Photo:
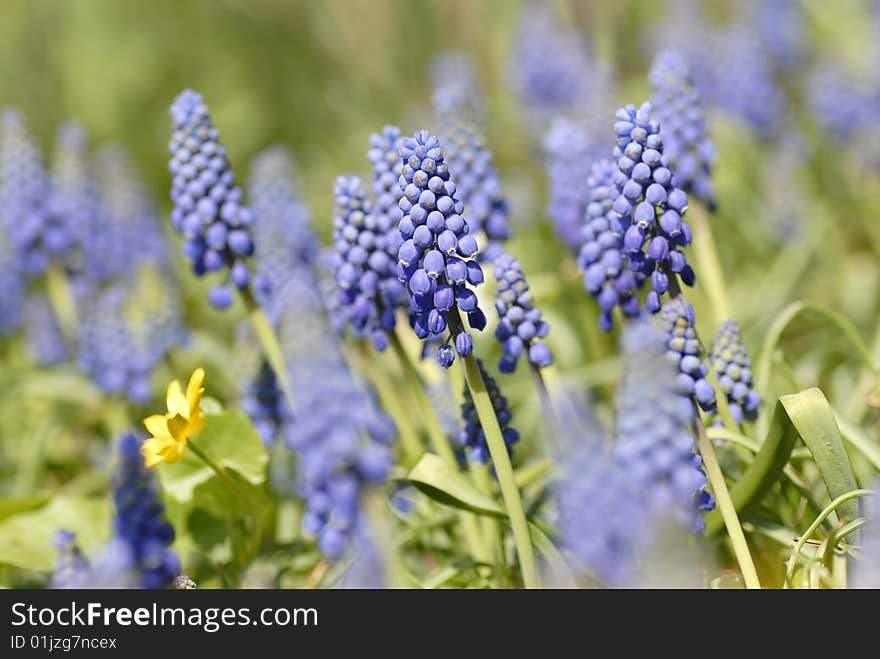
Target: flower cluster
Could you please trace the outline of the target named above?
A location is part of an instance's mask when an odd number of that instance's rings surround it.
[[[754,390],[749,358],[737,322],[728,319],[722,325],[713,341],[710,353],[710,361],[721,391],[727,398],[731,414],[737,423],[742,423],[745,419],[753,421],[757,418],[761,400],[759,395]]]
[[[617,424],[613,455],[620,466],[643,491],[646,505],[681,522],[696,532],[702,532],[704,525],[701,512],[714,509],[714,500],[705,490],[706,478],[701,465],[701,458],[695,453],[691,427],[694,420],[694,408],[690,399],[679,394],[675,386],[676,371],[664,356],[664,339],[662,334],[649,322],[638,322],[630,324],[623,336],[624,373],[617,395]]]
[[[132,561],[140,575],[141,587],[151,589],[169,586],[180,570],[179,558],[169,548],[174,538],[174,530],[166,520],[154,475],[146,469],[141,453],[141,441],[131,434],[126,434],[120,440],[118,446],[118,461],[114,482],[113,498],[116,508],[114,527],[115,535],[126,542],[131,553]]]
[[[699,93],[693,83],[686,59],[680,51],[664,50],[655,57],[649,77],[653,87],[653,102],[661,128],[664,150],[678,185],[686,192],[705,202],[710,209],[714,208],[715,202],[711,180],[711,164],[715,156],[714,145],[708,136]]]
[[[0,336],[10,334],[17,329],[21,321],[23,293],[23,283],[15,262],[15,256],[12,250],[6,243],[2,233],[0,233],[0,290],[4,291],[0,299]]]
[[[65,589],[86,588],[91,586],[90,574],[91,568],[89,561],[82,552],[77,543],[76,534],[66,529],[59,529],[53,534],[52,542],[58,554],[50,583],[53,588]]]
[[[46,367],[66,361],[71,357],[71,351],[61,331],[55,314],[47,298],[43,296],[30,296],[24,301],[23,316],[27,346],[31,357],[38,366]]]
[[[50,185],[43,167],[41,152],[29,135],[24,119],[18,111],[8,107],[3,113],[0,125],[0,228],[5,232],[15,259],[15,265],[21,268],[24,274],[33,276],[42,273],[46,268],[52,255],[62,252],[68,241],[65,227],[49,220],[47,213]]]
[[[589,198],[581,231],[581,245],[577,261],[584,274],[584,284],[587,291],[598,300],[600,310],[599,326],[604,331],[610,331],[614,324],[612,310],[619,304],[626,317],[637,317],[642,311],[638,299],[633,293],[639,283],[626,263],[622,248],[623,229],[620,219],[612,206],[618,194],[612,179],[616,168],[613,162],[607,159],[603,159],[593,164],[590,175],[586,180]]]
[[[242,408],[251,420],[265,445],[273,444],[282,433],[287,425],[293,421],[293,416],[278,383],[275,373],[265,360],[261,360],[256,373],[246,384],[244,395],[241,402]]]
[[[651,117],[653,107],[648,101],[639,108],[631,104],[617,111],[614,129],[618,140],[614,150],[617,167],[612,179],[619,193],[612,206],[619,216],[624,233],[622,242],[629,268],[638,278],[651,280],[652,291],[647,294],[646,307],[650,313],[656,313],[661,307],[660,297],[669,289],[669,277],[677,274],[686,285],[693,285],[695,276],[681,248],[688,246],[692,239],[691,229],[683,217],[688,205],[687,194],[679,188],[665,153],[659,123]]]
[[[317,537],[318,548],[325,558],[335,561],[342,557],[359,523],[359,503],[363,487],[386,481],[392,460],[389,446],[397,432],[393,421],[379,409],[367,391],[355,380],[328,325],[325,309],[312,276],[304,269],[299,276],[289,277],[278,292],[279,315],[277,321],[279,336],[291,377],[295,402],[292,421],[284,425],[284,439],[286,446],[297,453],[297,483],[306,504],[303,526],[306,532]]]
[[[178,96],[171,108],[173,131],[169,149],[172,155],[169,166],[173,179],[171,196],[174,206],[171,217],[174,226],[184,237],[183,254],[191,261],[193,272],[200,277],[207,272],[226,271],[229,282],[240,289],[248,286],[250,275],[246,260],[255,250],[249,227],[253,224],[253,213],[242,202],[242,193],[235,180],[217,131],[213,126],[208,109],[200,94],[188,89]],[[215,308],[224,309],[233,303],[232,291],[226,284],[217,284],[209,291],[209,300]]]
[[[513,372],[523,351],[527,351],[529,362],[538,368],[549,366],[552,362],[552,353],[545,343],[540,340],[546,337],[549,331],[549,326],[541,317],[541,310],[533,305],[533,297],[518,260],[510,254],[502,253],[495,261],[496,294],[497,298],[495,305],[500,320],[495,333],[496,338],[502,342],[503,355],[499,363],[499,371],[506,373]]]
[[[564,113],[572,109],[587,96],[590,90],[588,73],[592,65],[587,45],[579,33],[562,25],[551,8],[542,3],[531,3],[521,11],[514,40],[514,49],[509,65],[508,75],[511,86],[528,107],[541,116]]]
[[[274,293],[287,276],[301,264],[312,264],[317,258],[318,242],[311,228],[309,212],[301,200],[294,183],[295,175],[293,158],[284,146],[274,146],[258,154],[251,163],[251,172],[247,189],[255,219],[252,231],[255,248],[254,261],[254,273],[255,293],[265,306],[274,297]]]
[[[402,164],[400,160],[399,151],[403,141],[400,128],[393,125],[385,125],[381,133],[373,133],[370,138],[370,148],[367,153],[367,158],[371,165],[372,185],[373,194],[372,213],[380,217],[375,221],[377,225],[390,228],[382,229],[390,234],[389,247],[393,246],[394,257],[400,241],[397,226],[403,214],[398,204],[402,196],[399,180]]]
[[[808,106],[818,121],[837,141],[844,143],[860,130],[873,125],[875,115],[871,95],[877,93],[866,84],[858,80],[842,66],[831,63],[824,63],[813,71],[808,82]]]
[[[341,176],[336,179],[334,190],[336,209],[334,220],[335,269],[339,298],[355,336],[370,336],[377,350],[383,350],[388,344],[387,332],[393,331],[395,324],[395,308],[403,303],[404,293],[401,283],[396,277],[396,253],[398,234],[387,213],[374,213],[366,197],[360,177]]]
[[[458,311],[466,312],[471,328],[481,331],[486,326],[486,317],[478,305],[476,294],[467,285],[477,286],[485,280],[482,269],[474,258],[478,251],[478,245],[463,214],[464,204],[456,198],[456,186],[451,177],[437,138],[424,131],[418,131],[414,136],[404,140],[399,152],[403,165],[399,183],[404,194],[399,203],[404,214],[398,225],[403,242],[398,250],[398,276],[407,286],[412,325],[418,337],[424,339],[441,334],[448,328],[454,336],[456,349],[462,357],[469,355],[473,349],[473,338],[462,329]],[[455,358],[451,345],[444,343],[437,349],[437,358],[442,367],[448,368]]]
[[[464,401],[461,408],[462,417],[464,424],[460,432],[460,442],[469,449],[470,460],[479,464],[483,464],[489,461],[491,456],[484,432],[472,397],[469,388],[464,386]],[[519,432],[510,425],[513,416],[508,404],[507,398],[503,396],[494,377],[484,367],[482,360],[477,359],[477,363],[488,393],[509,454],[511,454],[513,445],[519,438]]]
[[[101,227],[92,237],[94,252],[104,257],[96,265],[101,279],[132,278],[141,263],[151,264],[164,269],[168,268],[169,243],[159,222],[157,209],[145,186],[138,178],[127,152],[120,145],[107,145],[98,151],[95,161],[95,177],[97,186]]]
[[[680,395],[693,398],[702,409],[712,413],[716,407],[715,387],[706,379],[710,371],[702,358],[702,348],[696,333],[693,308],[679,296],[664,305],[662,313],[662,320],[667,332],[666,347],[666,354],[669,361],[677,366],[678,372],[675,379],[676,390]]]
[[[762,0],[762,2],[756,3],[752,12],[750,23],[757,32],[765,49],[772,57],[778,68],[784,71],[789,71],[803,60],[807,52],[807,25],[806,14],[803,6],[789,0]]]
[[[508,220],[509,208],[491,152],[475,118],[476,113],[470,106],[472,97],[465,92],[464,86],[450,83],[436,89],[433,98],[434,107],[440,122],[440,136],[443,146],[445,159],[452,177],[456,184],[456,197],[463,201],[470,231],[476,234],[482,231],[489,241],[480,256],[490,261],[502,251],[500,243],[510,238],[511,232]]]

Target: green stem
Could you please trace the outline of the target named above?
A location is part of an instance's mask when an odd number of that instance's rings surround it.
[[[712,307],[716,327],[731,317],[730,309],[728,305],[721,265],[716,246],[706,212],[700,205],[693,205],[689,208],[688,217],[693,225],[693,241],[698,270],[705,283],[707,294]]]
[[[399,361],[407,382],[408,388],[416,398],[426,430],[432,445],[443,460],[453,468],[458,469],[458,464],[451,444],[442,429],[434,407],[427,396],[423,381],[405,350],[396,331],[389,332],[390,343]],[[488,548],[480,531],[478,518],[474,514],[462,512],[460,516],[462,532],[474,558],[487,564],[491,559],[491,552]]]
[[[216,473],[219,478],[229,485],[230,488],[235,491],[237,495],[247,501],[251,508],[255,511],[259,511],[259,506],[252,497],[242,490],[234,481],[223,467],[219,465],[203,451],[190,439],[187,444],[188,448],[211,469]]]
[[[280,387],[286,398],[291,410],[295,409],[293,390],[283,354],[280,344],[273,328],[265,313],[256,301],[249,287],[238,290],[248,312],[250,322],[262,346],[264,356],[275,373]]]
[[[464,367],[466,381],[475,405],[482,429],[485,435],[511,525],[518,556],[523,581],[525,588],[537,588],[539,585],[533,549],[531,542],[528,525],[520,494],[515,481],[513,469],[489,394],[473,353],[462,359]],[[457,308],[450,313],[458,314]]]
[[[735,556],[743,576],[746,588],[751,589],[761,589],[760,582],[750,552],[732,500],[726,485],[722,471],[702,421],[698,418],[695,422],[699,450],[702,456],[708,479],[715,495],[716,501],[732,544]]]
[[[553,407],[547,386],[540,369],[531,363],[529,365],[542,406],[546,418],[552,435],[558,439],[560,435],[560,426],[558,418]],[[542,432],[538,443],[541,451],[546,455],[549,453],[550,443]]]

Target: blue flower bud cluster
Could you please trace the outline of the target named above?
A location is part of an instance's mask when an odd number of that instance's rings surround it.
[[[140,450],[142,442],[132,434],[125,434],[119,441],[117,451],[118,460],[113,485],[114,489],[113,498],[115,506],[114,531],[116,536],[127,543],[136,570],[140,576],[140,586],[149,590],[169,586],[180,571],[180,561],[170,547],[174,537],[174,530],[165,518],[164,509],[153,473],[146,468]]]
[[[159,221],[156,205],[138,176],[125,149],[119,145],[108,145],[100,149],[96,156],[95,168],[101,225],[93,237],[94,253],[103,256],[96,264],[98,277],[106,281],[118,278],[130,278],[135,275],[140,264],[145,263],[165,269],[169,268],[168,254],[170,245]]]
[[[631,104],[617,110],[614,128],[618,140],[613,153],[617,166],[612,179],[619,193],[612,206],[620,218],[623,231],[622,244],[629,268],[639,279],[650,279],[652,289],[646,297],[646,308],[651,313],[659,312],[661,305],[661,297],[670,287],[669,277],[677,274],[687,286],[694,285],[695,275],[682,250],[691,243],[692,235],[690,227],[683,217],[688,205],[688,195],[679,188],[665,153],[659,123],[652,118],[652,104],[646,102],[639,108]]]
[[[439,136],[442,143],[446,162],[457,189],[456,197],[463,201],[470,230],[473,234],[484,233],[488,242],[480,257],[492,261],[502,250],[501,243],[510,238],[511,230],[508,219],[510,211],[492,155],[475,117],[476,113],[470,106],[472,97],[465,92],[463,86],[451,83],[434,91],[433,102],[440,124]]]
[[[455,342],[456,351],[464,358],[474,350],[472,336],[461,328],[460,311],[466,313],[470,327],[479,331],[485,328],[488,319],[478,305],[477,296],[469,286],[480,285],[485,278],[477,260],[478,245],[464,216],[464,204],[456,196],[456,185],[452,179],[437,138],[423,130],[405,139],[399,150],[403,165],[399,183],[404,194],[399,203],[403,216],[398,225],[403,242],[398,250],[398,277],[406,284],[412,325],[418,338],[423,339],[442,334],[448,329]],[[454,362],[454,351],[447,342],[437,349],[437,361],[446,369]]]
[[[399,244],[398,233],[387,213],[375,212],[367,198],[360,178],[352,176],[339,176],[336,181],[334,191],[336,210],[334,219],[335,265],[336,281],[339,291],[339,298],[353,333],[357,336],[371,338],[376,349],[382,351],[388,346],[387,332],[393,331],[395,324],[395,308],[403,304],[404,296],[403,286],[396,276],[396,250]]]
[[[513,50],[508,69],[508,79],[514,91],[533,112],[546,116],[568,112],[586,97],[590,90],[588,73],[592,64],[586,43],[579,33],[563,26],[553,10],[546,3],[531,3],[523,8],[518,19]]]
[[[82,552],[77,542],[76,534],[66,529],[59,529],[52,535],[52,543],[58,554],[49,586],[56,589],[82,589],[91,587],[91,567],[89,561]]]
[[[461,51],[446,51],[436,56],[431,66],[431,85],[435,91],[433,99],[436,111],[441,109],[445,112],[455,112],[460,119],[482,125],[485,120],[485,101],[481,93],[474,61],[469,55]]]
[[[753,389],[754,385],[750,368],[751,364],[737,322],[728,319],[722,325],[713,341],[710,353],[710,361],[721,391],[726,396],[731,414],[736,422],[741,424],[745,420],[754,421],[757,417],[761,401],[760,397]]]
[[[244,411],[250,418],[265,445],[271,445],[282,435],[287,425],[293,421],[293,416],[278,383],[275,373],[268,363],[262,359],[255,375],[247,381],[241,404]]]
[[[533,305],[533,297],[518,260],[510,254],[502,253],[495,261],[496,294],[497,298],[495,306],[499,316],[499,323],[495,332],[495,337],[502,342],[503,355],[499,363],[499,371],[506,373],[514,372],[520,356],[526,351],[530,363],[539,369],[548,366],[553,362],[551,350],[541,339],[545,338],[549,331],[549,326],[541,317],[541,310]]]
[[[400,160],[399,151],[403,141],[400,128],[393,125],[385,125],[380,133],[373,133],[370,138],[370,148],[367,153],[367,158],[371,165],[373,199],[372,204],[372,213],[379,216],[375,223],[383,227],[388,226],[389,239],[395,256],[400,243],[399,232],[396,227],[403,215],[398,203],[403,195],[399,185],[399,180],[402,164]]]
[[[256,156],[251,163],[251,173],[247,189],[255,219],[252,230],[255,247],[254,270],[255,293],[263,306],[270,306],[274,293],[287,276],[301,264],[313,264],[317,259],[318,241],[310,225],[309,211],[302,201],[295,185],[295,170],[293,158],[286,148],[279,145],[267,149]]]
[[[171,217],[174,226],[184,237],[183,253],[190,260],[194,274],[201,276],[208,272],[224,271],[230,283],[239,289],[247,287],[251,278],[246,259],[254,254],[254,245],[251,233],[253,214],[242,202],[242,193],[235,180],[217,131],[213,126],[208,109],[200,94],[188,89],[178,96],[171,108],[173,131],[169,149],[172,156],[168,167],[173,177],[171,196],[174,206]],[[224,309],[232,305],[233,293],[227,284],[217,284],[209,291],[209,301],[215,308]]]
[[[715,157],[714,145],[709,138],[699,93],[693,83],[687,62],[683,54],[675,50],[664,50],[655,57],[650,74],[650,80],[653,87],[653,103],[661,128],[664,150],[679,186],[687,193],[705,202],[710,209],[714,209],[715,203],[711,179],[711,164]]]
[[[279,336],[291,376],[296,408],[292,410],[293,420],[284,427],[284,443],[297,454],[297,484],[306,504],[303,526],[306,533],[317,537],[318,549],[327,560],[335,561],[342,557],[358,524],[360,496],[366,486],[385,482],[392,463],[390,447],[397,432],[393,421],[379,409],[372,397],[355,378],[345,361],[334,334],[329,331],[326,313],[312,276],[305,269],[300,275],[287,278],[278,293],[279,315],[277,321]]]
[[[27,346],[31,357],[38,366],[46,367],[66,361],[71,358],[71,352],[60,329],[55,313],[46,297],[38,295],[32,295],[25,300],[23,310],[23,318]]]
[[[598,301],[600,308],[599,326],[604,332],[613,329],[613,308],[618,305],[627,317],[637,317],[643,312],[638,299],[633,293],[639,284],[634,274],[628,267],[622,248],[623,228],[621,221],[613,207],[618,194],[612,179],[617,167],[607,157],[594,163],[589,176],[586,180],[589,198],[585,213],[585,220],[581,232],[581,245],[577,260],[584,275],[584,287]]]
[[[838,142],[844,143],[861,130],[874,124],[876,104],[872,103],[872,94],[879,94],[866,84],[855,79],[853,75],[842,66],[831,63],[823,63],[813,71],[808,81],[808,106],[820,125]]]
[[[86,133],[80,124],[69,120],[59,127],[52,171],[51,187],[45,227],[43,233],[43,244],[51,257],[63,265],[69,273],[77,279],[80,286],[90,287],[100,282],[100,263],[103,257],[94,238],[95,233],[100,230],[101,210],[95,182],[88,157]]]
[[[12,334],[21,324],[24,287],[12,248],[6,241],[1,231],[0,233],[0,290],[2,294],[0,298],[0,336]]]
[[[696,532],[702,533],[704,526],[701,512],[714,509],[714,500],[705,489],[706,479],[699,455],[695,453],[692,432],[695,409],[690,399],[679,394],[675,386],[676,370],[664,356],[664,336],[649,322],[635,322],[628,326],[623,336],[624,373],[617,395],[616,437],[613,454],[619,465],[643,491],[645,504],[654,511],[662,512]]]
[[[460,432],[460,442],[469,449],[469,458],[473,463],[483,464],[489,461],[491,456],[484,432],[469,389],[465,384],[464,391],[464,401],[461,407],[462,417],[464,424]],[[507,399],[501,392],[496,380],[485,368],[481,360],[477,358],[477,363],[491,401],[508,453],[512,454],[514,443],[519,440],[519,432],[511,426],[513,415],[508,405]]]
[[[678,372],[675,379],[675,388],[680,395],[693,398],[703,411],[714,412],[716,408],[716,398],[714,388],[707,378],[710,369],[703,360],[702,349],[695,328],[694,309],[679,296],[663,305],[662,320],[667,332],[666,353],[668,360],[677,366]]]
[[[0,227],[5,231],[16,267],[20,267],[24,275],[35,276],[45,271],[52,253],[67,244],[66,229],[55,222],[51,222],[47,214],[50,184],[43,166],[42,154],[30,136],[24,119],[18,111],[8,107],[3,113],[0,125],[0,220]]]

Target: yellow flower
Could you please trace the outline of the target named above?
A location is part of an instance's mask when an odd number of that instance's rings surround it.
[[[197,368],[191,376],[184,395],[180,382],[176,379],[170,383],[167,390],[167,413],[152,415],[144,420],[144,425],[152,436],[143,443],[142,452],[147,467],[151,467],[162,461],[172,463],[181,460],[186,451],[188,438],[198,434],[205,428],[206,416],[199,406],[204,392],[203,384],[205,377],[205,369]]]

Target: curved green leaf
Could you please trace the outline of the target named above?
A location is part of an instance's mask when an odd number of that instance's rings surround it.
[[[826,398],[819,388],[813,388],[794,394],[783,396],[778,399],[766,438],[755,458],[742,477],[729,491],[739,515],[746,513],[761,501],[781,475],[789,459],[796,440],[800,438],[810,450],[823,478],[831,498],[835,498],[858,487],[833,414]],[[716,509],[706,516],[706,534],[711,535],[723,528],[723,520]],[[839,508],[843,519],[852,519],[858,515],[858,502],[850,501]]]
[[[407,479],[410,483],[430,498],[442,504],[464,510],[504,518],[508,516],[501,506],[478,490],[470,482],[462,473],[453,469],[436,454],[426,453],[412,469]]]

